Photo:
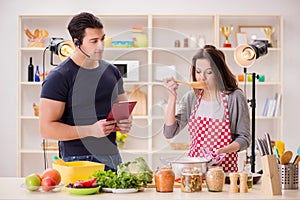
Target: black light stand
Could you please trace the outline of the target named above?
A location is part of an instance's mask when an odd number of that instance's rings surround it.
[[[62,38],[51,38],[50,43],[44,50],[43,53],[43,57],[42,61],[43,67],[43,81],[44,81],[46,77],[45,60],[45,56],[46,50],[49,50],[50,52],[50,64],[53,66],[57,66],[57,64],[54,64],[53,59],[53,55],[54,53],[59,56],[60,59],[63,60],[67,58],[72,52],[69,51],[74,49],[75,48],[72,42],[68,41],[64,41],[64,39]],[[46,153],[47,147],[46,149],[47,141],[46,139],[43,139],[43,143],[42,141],[43,147],[44,166],[44,170],[48,168],[48,165]],[[60,51],[63,46],[64,45],[69,47],[68,51],[64,54]]]
[[[266,40],[254,40],[254,42],[253,43],[248,45],[244,44],[245,45],[239,45],[236,49],[234,53],[234,58],[237,64],[242,67],[244,68],[245,80],[245,87],[244,91],[246,95],[246,84],[247,72],[247,68],[253,65],[256,59],[267,54],[268,52],[268,41]],[[250,158],[251,170],[252,173],[255,173],[255,123],[256,119],[255,115],[256,105],[255,90],[255,86],[256,78],[260,78],[259,77],[256,73],[250,73],[252,76],[252,95],[251,99],[248,99],[247,102],[250,103],[250,107],[252,108],[251,131],[252,135],[251,154]],[[249,158],[247,154],[247,159]]]
[[[256,116],[255,112],[256,108],[256,101],[255,92],[256,94],[255,87],[255,82],[257,77],[258,79],[258,75],[255,74],[257,73],[251,73],[252,77],[252,95],[251,99],[247,99],[248,103],[250,103],[250,107],[252,108],[251,117],[252,115],[251,124],[252,141],[251,150],[250,162],[251,164],[251,172],[254,173],[255,173],[255,148],[256,150],[255,141],[255,130],[256,124],[255,126],[256,120]]]

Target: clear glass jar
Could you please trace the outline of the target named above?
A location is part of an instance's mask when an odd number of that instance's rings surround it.
[[[225,175],[223,169],[222,171],[222,167],[217,166],[215,167],[211,167],[206,173],[205,180],[206,178],[206,183],[208,190],[208,191],[213,192],[221,192],[223,190],[223,186],[225,182]]]
[[[181,174],[181,191],[184,192],[192,192],[201,191],[202,189],[202,174],[199,168],[183,168]]]
[[[156,191],[159,192],[173,192],[174,183],[175,179],[175,174],[171,168],[166,167],[164,168],[158,169],[155,174],[155,179]]]

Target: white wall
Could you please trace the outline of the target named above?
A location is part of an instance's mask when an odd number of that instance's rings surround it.
[[[297,61],[299,60],[297,51],[300,46],[299,38],[300,34],[299,12],[300,4],[300,0],[253,0],[249,1],[233,0],[153,0],[149,1],[137,0],[112,0],[108,1],[94,0],[54,0],[48,1],[26,0],[0,0],[0,6],[1,10],[0,14],[1,24],[0,32],[1,46],[0,52],[1,58],[0,77],[0,109],[1,113],[0,118],[0,135],[1,139],[0,152],[0,160],[1,165],[0,176],[16,176],[17,166],[16,152],[17,146],[16,130],[17,124],[16,116],[17,110],[16,106],[17,104],[17,59],[18,15],[23,14],[75,14],[81,11],[88,11],[98,14],[132,14],[136,13],[141,14],[159,14],[168,13],[173,14],[177,13],[186,14],[281,14],[284,18],[284,92],[283,96],[284,100],[284,137],[283,139],[286,143],[286,148],[295,151],[299,144],[299,118],[300,108],[299,103],[300,97],[299,87],[297,87],[300,73],[300,67]]]

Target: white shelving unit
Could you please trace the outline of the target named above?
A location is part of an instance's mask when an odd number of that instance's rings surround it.
[[[262,117],[261,115],[266,98],[275,96],[275,92],[282,93],[282,74],[283,70],[282,51],[282,34],[283,30],[282,17],[277,15],[154,15],[99,15],[103,23],[106,34],[114,40],[132,40],[132,27],[141,27],[148,38],[148,47],[142,48],[105,48],[104,60],[139,60],[139,81],[125,82],[125,89],[131,89],[136,86],[147,95],[147,114],[142,116],[134,116],[134,126],[121,152],[124,161],[130,160],[142,155],[147,161],[153,170],[162,165],[161,158],[186,154],[186,150],[172,150],[170,142],[189,142],[189,135],[186,129],[174,139],[166,140],[162,133],[164,119],[163,115],[164,107],[167,95],[161,81],[156,80],[156,71],[166,66],[174,66],[174,70],[167,71],[166,76],[175,74],[178,79],[189,80],[189,68],[192,57],[198,48],[191,43],[191,36],[204,36],[207,44],[212,44],[224,51],[227,61],[234,74],[242,74],[243,70],[234,62],[233,55],[235,45],[235,33],[240,25],[246,26],[262,26],[269,25],[275,28],[272,40],[276,43],[276,48],[269,48],[269,53],[264,57],[256,62],[248,71],[264,74],[266,78],[266,82],[257,82],[257,105],[256,128],[258,136],[268,130],[274,140],[282,137],[282,115],[274,117]],[[70,40],[66,27],[72,15],[20,15],[19,20],[19,43],[18,86],[18,150],[18,176],[24,176],[29,173],[42,171],[44,166],[43,153],[41,146],[42,140],[38,127],[38,118],[33,115],[32,103],[39,103],[39,96],[41,89],[41,83],[27,82],[27,66],[29,62],[29,57],[33,57],[34,66],[39,65],[41,72],[44,48],[27,48],[27,38],[23,30],[29,28],[32,32],[35,28],[48,30],[49,37],[60,37]],[[220,34],[219,27],[233,25],[234,29],[229,39],[232,43],[232,48],[223,48],[224,37]],[[49,51],[45,51],[45,68],[50,70]],[[190,88],[181,85],[178,92],[179,98]],[[251,83],[246,82],[247,95],[251,95]],[[48,160],[51,161],[51,155],[59,153],[55,151],[47,151]],[[190,47],[183,47],[185,38],[189,39]],[[174,44],[175,40],[179,40],[181,47],[175,49]],[[60,62],[56,57],[55,63]],[[241,89],[245,85],[241,83]]]

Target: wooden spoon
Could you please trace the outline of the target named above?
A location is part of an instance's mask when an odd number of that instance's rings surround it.
[[[187,85],[195,89],[201,89],[205,87],[206,85],[206,83],[204,82],[187,82],[179,80],[175,80],[175,82]]]
[[[289,164],[290,161],[293,155],[294,154],[290,151],[285,151],[280,158],[280,164],[285,165]]]

